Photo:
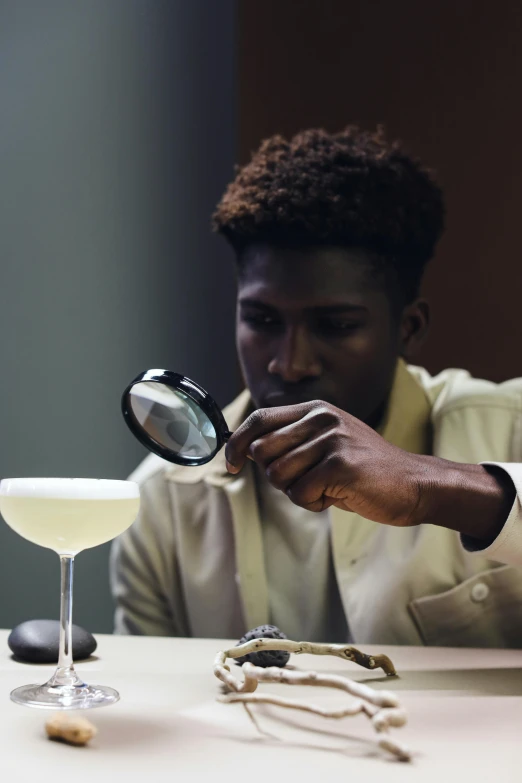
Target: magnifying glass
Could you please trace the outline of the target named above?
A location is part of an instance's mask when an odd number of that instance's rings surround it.
[[[147,448],[164,459],[177,464],[192,466],[202,465],[212,460],[232,434],[228,428],[220,408],[210,395],[191,379],[176,373],[159,369],[152,369],[139,374],[129,385],[123,394],[121,403],[123,416],[132,433]]]

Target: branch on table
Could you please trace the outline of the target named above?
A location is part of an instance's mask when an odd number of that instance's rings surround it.
[[[225,651],[226,658],[239,658],[251,653],[271,650],[275,651],[280,650],[296,654],[329,655],[341,658],[372,670],[381,668],[387,676],[396,676],[396,669],[388,656],[382,654],[376,655],[368,655],[350,645],[302,642],[297,642],[287,639],[276,639],[258,638]]]
[[[224,704],[242,703],[256,727],[261,730],[249,707],[256,704],[266,704],[313,713],[326,718],[337,719],[363,714],[369,718],[375,731],[382,736],[378,740],[378,746],[402,761],[410,761],[411,755],[407,748],[390,736],[389,730],[406,724],[406,713],[402,708],[396,695],[388,691],[376,691],[368,686],[340,675],[319,673],[314,671],[287,670],[275,666],[263,668],[246,661],[242,666],[243,680],[239,679],[232,673],[227,658],[237,659],[256,651],[282,650],[299,654],[332,655],[358,663],[366,668],[381,668],[389,675],[396,674],[395,669],[390,659],[385,655],[373,656],[367,655],[354,648],[343,645],[317,644],[281,639],[259,638],[218,653],[214,662],[214,674],[225,686],[225,693],[217,699]],[[328,687],[341,690],[354,697],[354,701],[342,709],[329,710],[297,700],[273,695],[255,693],[259,683],[272,683],[303,686]]]

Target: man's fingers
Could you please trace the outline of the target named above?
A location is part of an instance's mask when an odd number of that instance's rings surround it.
[[[225,452],[228,470],[233,473],[237,473],[242,468],[251,444],[262,436],[298,421],[309,412],[314,403],[304,403],[299,405],[260,409],[253,412],[237,429],[228,441]]]
[[[323,438],[318,438],[312,441],[309,441],[289,451],[271,463],[267,468],[265,472],[268,480],[274,487],[284,492],[301,477],[307,475],[311,469],[323,460],[327,446]]]
[[[336,498],[328,496],[326,493],[328,486],[327,473],[323,460],[306,472],[286,489],[286,493],[288,497],[294,504],[313,512],[320,512],[325,510],[336,503]]]
[[[299,446],[308,442],[320,433],[326,431],[321,415],[314,415],[314,410],[303,416],[300,420],[257,438],[250,445],[246,456],[254,461],[261,467],[265,469],[275,460]]]

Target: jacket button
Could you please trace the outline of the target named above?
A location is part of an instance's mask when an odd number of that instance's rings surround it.
[[[490,591],[488,585],[484,583],[479,582],[474,585],[471,591],[471,600],[475,602],[481,602],[485,600],[488,596]]]

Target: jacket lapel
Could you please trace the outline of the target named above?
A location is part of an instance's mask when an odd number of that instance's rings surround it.
[[[262,534],[252,464],[248,461],[240,475],[234,477],[223,486],[229,500],[233,521],[236,552],[236,569],[246,628],[250,629],[269,622],[269,603]]]
[[[386,415],[379,432],[389,442],[411,453],[429,454],[431,449],[431,407],[424,391],[416,380],[409,372],[404,362],[399,360],[396,371]],[[332,506],[330,512],[333,562],[342,602],[348,623],[353,609],[350,600],[355,565],[362,555],[368,544],[381,528],[380,524],[367,520],[356,513],[344,511]]]
[[[236,573],[246,630],[269,622],[269,612],[268,591],[264,559],[264,551],[254,476],[251,461],[247,463],[239,475],[231,475],[226,469],[225,453],[223,448],[212,461],[200,467],[189,467],[175,466],[169,470],[170,477],[177,483],[191,484],[203,481],[207,485],[219,488],[226,494],[230,508],[234,532]],[[247,417],[253,408],[249,392],[244,390],[223,412],[226,421],[230,430],[235,430]]]

